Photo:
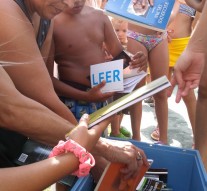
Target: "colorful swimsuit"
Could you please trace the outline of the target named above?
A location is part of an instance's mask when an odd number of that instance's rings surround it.
[[[188,15],[190,17],[194,17],[196,13],[196,10],[191,7],[187,6],[189,5],[184,4],[180,4],[179,9],[179,13],[182,13]]]
[[[157,35],[158,34],[154,35],[147,35],[140,33],[129,30],[127,32],[127,37],[131,38],[139,42],[143,45],[145,46],[145,47],[148,51],[149,52],[154,48],[165,39],[167,38],[167,32],[164,32],[160,35],[161,34]]]
[[[187,37],[179,38],[172,39],[171,41],[168,45],[169,53],[169,65],[170,67],[174,67],[174,66],[181,54],[183,52],[187,45],[190,39],[190,36]],[[195,16],[196,12],[196,10],[192,8],[187,5],[183,4],[180,4],[179,11],[179,13],[181,13],[193,18]]]

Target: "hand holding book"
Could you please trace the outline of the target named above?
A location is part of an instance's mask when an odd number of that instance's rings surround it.
[[[153,161],[149,159],[148,161],[149,163],[148,167],[146,164],[142,163],[142,165],[139,169],[136,176],[129,179],[125,179],[124,180],[123,175],[121,172],[124,167],[125,167],[124,164],[120,163],[111,163],[107,166],[102,175],[94,191],[120,191],[135,191],[138,184],[141,180],[149,168]]]

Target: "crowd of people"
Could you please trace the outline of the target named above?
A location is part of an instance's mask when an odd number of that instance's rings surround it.
[[[148,63],[152,80],[164,75],[168,76],[169,64],[169,58],[168,46],[175,39],[181,39],[189,37],[181,52],[175,58],[171,79],[173,87],[154,96],[156,113],[159,131],[158,140],[163,144],[167,144],[168,114],[167,98],[171,93],[175,85],[179,85],[175,102],[179,102],[181,98],[190,99],[189,103],[194,104],[189,111],[189,118],[192,118],[192,125],[195,143],[195,149],[199,150],[205,167],[207,170],[207,152],[205,146],[207,142],[207,120],[205,116],[207,101],[206,73],[207,69],[205,61],[207,54],[205,48],[207,40],[205,25],[207,13],[207,3],[203,0],[199,1],[193,0],[175,0],[179,11],[169,24],[168,32],[161,33],[130,24],[128,24],[127,37],[124,47],[110,19],[100,10],[93,7],[98,6],[104,9],[104,5],[99,1],[73,0],[3,0],[0,9],[0,21],[1,25],[0,36],[0,113],[0,190],[41,190],[56,182],[66,175],[74,173],[78,176],[84,176],[91,172],[96,182],[109,161],[124,163],[124,167],[121,171],[125,180],[135,176],[139,171],[141,165],[148,165],[145,152],[128,141],[114,140],[101,137],[102,133],[114,119],[113,117],[107,119],[88,130],[89,115],[84,113],[81,117],[77,111],[79,106],[77,102],[95,103],[98,109],[110,98],[115,96],[115,92],[102,94],[101,89],[105,83],[104,81],[96,87],[90,88],[89,78],[89,65],[105,61],[105,55],[104,46],[113,58],[119,56],[125,48],[134,55],[128,65],[132,68],[138,68],[146,71]],[[54,147],[50,158],[30,165],[17,167],[14,161],[21,151],[23,146],[28,138]],[[141,142],[140,133],[140,128],[142,108],[143,104],[139,103],[130,108],[130,112],[132,124],[132,138]],[[201,12],[199,19],[192,33],[192,28],[196,11]],[[191,96],[192,90],[198,86],[198,100]],[[191,30],[180,31],[182,22],[189,26]],[[54,78],[54,63],[58,64],[58,78]],[[155,39],[156,44],[149,44],[145,39]],[[56,190],[66,190],[68,189],[57,184]],[[134,39],[132,33],[142,37]],[[92,106],[87,104],[89,114]],[[153,6],[153,1],[149,0],[150,6]],[[146,81],[142,81],[139,86],[144,85]],[[141,0],[146,7],[146,2]],[[186,8],[187,4],[192,9]],[[32,182],[25,180],[32,179]],[[170,55],[174,53],[170,50]],[[169,43],[168,39],[172,39]]]

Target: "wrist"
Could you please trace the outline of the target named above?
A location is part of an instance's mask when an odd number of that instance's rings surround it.
[[[93,150],[93,154],[96,155],[101,156],[105,158],[107,155],[107,154],[109,147],[110,146],[105,138],[100,137],[96,145]]]
[[[80,163],[79,165],[79,169],[72,174],[75,175],[79,177],[88,175],[90,171],[91,168],[95,165],[95,161],[93,157],[90,153],[86,151],[86,149],[74,141],[70,139],[66,141],[59,141],[58,145],[54,147],[52,151],[49,156],[49,157],[53,157],[59,155],[70,152],[74,154],[78,159]]]

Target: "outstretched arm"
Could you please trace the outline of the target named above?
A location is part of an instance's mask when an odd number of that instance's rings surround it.
[[[63,177],[73,172],[78,169],[79,163],[78,158],[76,158],[74,154],[69,152],[70,153],[60,155],[55,157],[38,162],[32,164],[19,167],[9,168],[0,169],[0,190],[8,191],[13,190],[20,191],[24,190],[31,191],[42,190],[59,180]],[[105,127],[107,122],[103,122],[102,124],[97,125],[89,130],[88,129],[88,119],[89,121],[88,115],[84,115],[81,119],[79,124],[69,135],[69,137],[83,147],[89,152],[97,141]]]

